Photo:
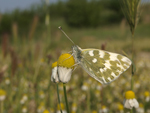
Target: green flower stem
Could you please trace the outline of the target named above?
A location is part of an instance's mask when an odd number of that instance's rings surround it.
[[[57,92],[58,100],[60,108],[61,113],[62,113],[62,111],[60,103],[59,91],[58,82],[57,84]]]
[[[132,68],[131,72],[132,70],[131,74],[132,72],[131,83],[131,89],[133,92],[134,80],[134,30],[132,33]]]
[[[131,109],[130,113],[133,113],[133,109]]]
[[[0,101],[0,113],[3,113],[3,101]]]
[[[87,107],[88,113],[91,113],[90,106],[91,106],[90,101],[90,88],[87,92]]]
[[[67,99],[66,88],[65,83],[63,83],[63,86],[65,99],[67,111],[67,113],[71,113],[69,111],[68,101]]]

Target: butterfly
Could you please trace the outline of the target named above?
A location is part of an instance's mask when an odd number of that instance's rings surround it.
[[[79,46],[75,45],[73,46],[72,47],[72,54],[74,58],[77,63],[78,64],[92,77],[98,81],[103,84],[108,84],[115,80],[116,79],[125,71],[129,68],[131,64],[131,60],[128,58],[122,55],[115,53],[110,52],[97,49],[81,49]]]
[[[119,54],[106,51],[97,49],[82,49],[78,46],[74,44],[74,43],[65,33],[62,29],[61,27],[60,29],[74,45],[72,47],[72,54],[74,58],[76,63],[80,65],[89,75],[98,81],[102,84],[108,84],[115,80],[125,71],[129,68],[132,63],[130,59],[124,56]]]

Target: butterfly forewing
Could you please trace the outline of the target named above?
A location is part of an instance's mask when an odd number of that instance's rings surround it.
[[[91,76],[103,84],[107,84],[113,81],[117,78],[118,78],[120,74],[127,70],[130,66],[131,65],[131,61],[126,57],[119,54],[109,52],[101,50],[95,49],[83,49],[81,54],[82,60],[81,58],[80,64],[85,71]]]

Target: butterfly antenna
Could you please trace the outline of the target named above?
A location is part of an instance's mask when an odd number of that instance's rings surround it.
[[[62,31],[67,38],[75,45],[75,43],[69,38],[67,34],[63,31],[61,26],[57,27]]]

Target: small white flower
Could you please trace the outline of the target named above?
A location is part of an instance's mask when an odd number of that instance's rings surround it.
[[[45,103],[41,102],[37,109],[37,111],[38,113],[42,113],[45,109],[44,104]]]
[[[148,91],[145,91],[144,95],[145,97],[145,101],[148,102],[150,101],[150,95]]]
[[[144,108],[138,108],[136,109],[137,113],[144,113]]]
[[[73,103],[72,106],[72,111],[75,112],[77,111],[77,107],[76,103]]]
[[[108,113],[108,108],[107,110],[106,106],[102,106],[102,107],[99,111],[99,113]]]
[[[22,113],[27,113],[27,108],[25,107],[22,108]]]
[[[57,71],[58,69],[57,73],[58,72],[59,81],[63,82],[64,83],[70,82],[68,81],[72,78],[71,77],[74,67],[75,61],[72,55],[67,53],[65,54],[63,54],[59,57],[57,67],[58,67]]]
[[[82,87],[80,88],[84,91],[86,91],[90,88],[89,87],[87,83],[83,83]]]
[[[98,90],[102,90],[102,85],[99,83],[96,88]]]
[[[62,113],[67,113],[67,111],[66,110],[62,110]],[[56,113],[61,113],[61,111],[59,110],[57,110]]]
[[[132,107],[138,108],[139,107],[139,103],[138,102],[135,98],[135,95],[133,91],[128,91],[125,93],[125,97],[126,99],[124,101],[124,107],[130,109],[134,108]]]
[[[39,95],[42,100],[45,96],[44,92],[42,91],[41,92],[40,90]]]
[[[21,104],[24,104],[28,99],[28,97],[25,93],[20,101]]]
[[[61,102],[59,106],[59,104],[57,105],[57,109],[56,113],[61,113],[60,111],[60,107],[61,105],[62,113],[67,113],[67,112],[64,108],[64,104],[62,103]]]
[[[3,96],[0,96],[0,101],[1,101],[5,100],[6,96],[5,95],[1,95]]]
[[[0,89],[0,101],[1,101],[5,100],[6,96],[6,92],[2,89]]]
[[[6,78],[5,80],[5,84],[8,85],[10,84],[10,82],[9,78]]]

